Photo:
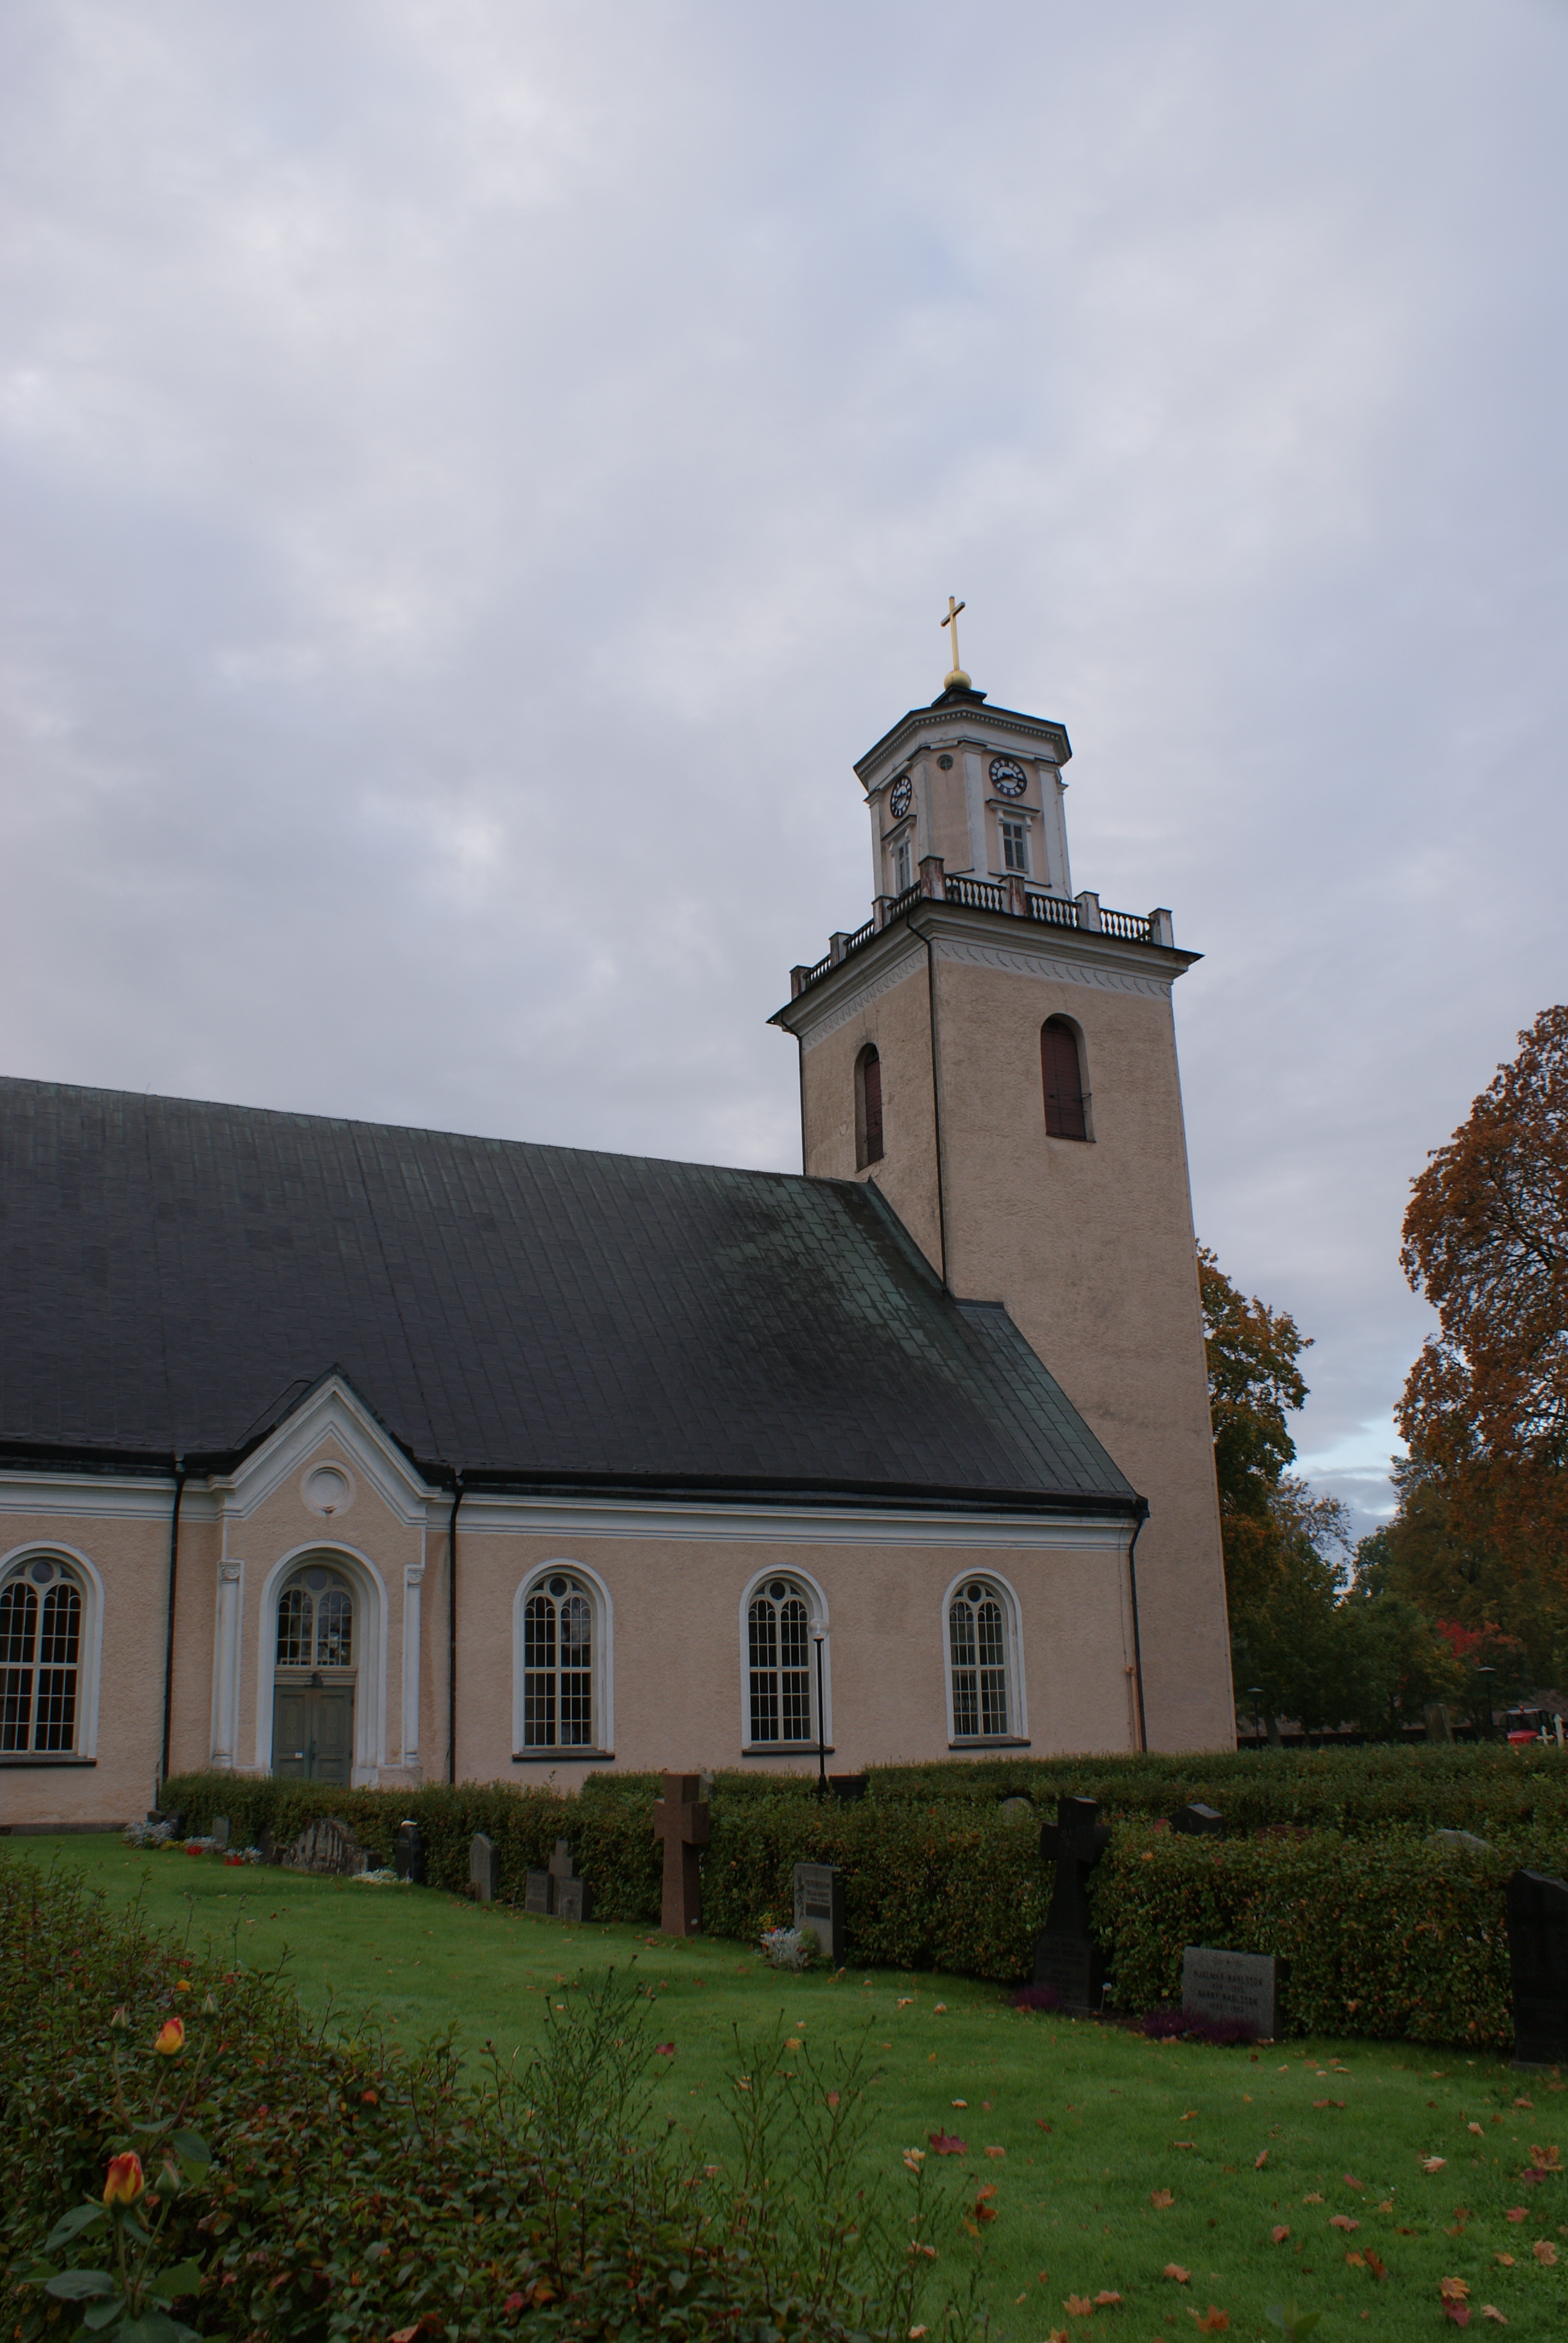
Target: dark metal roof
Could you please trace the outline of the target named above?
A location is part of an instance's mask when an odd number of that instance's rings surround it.
[[[243,1450],[317,1377],[337,1368],[414,1458],[523,1483],[750,1487],[787,1492],[1136,1504],[1128,1483],[1000,1307],[954,1302],[877,1192],[865,1186],[0,1078],[0,1447],[67,1456],[225,1458]]]

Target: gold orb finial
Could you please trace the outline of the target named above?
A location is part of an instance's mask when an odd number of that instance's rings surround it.
[[[958,615],[968,606],[950,595],[948,613],[940,622],[942,627],[951,628],[952,668],[944,679],[944,689],[972,689],[971,679],[960,662],[957,620]]]

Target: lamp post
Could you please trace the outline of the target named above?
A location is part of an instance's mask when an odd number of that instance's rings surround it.
[[[1490,1740],[1494,1737],[1494,1716],[1493,1705],[1491,1681],[1495,1672],[1493,1667],[1487,1665],[1478,1665],[1473,1673],[1485,1680],[1483,1688],[1486,1695],[1486,1737]]]
[[[819,1775],[818,1795],[820,1800],[826,1800],[829,1794],[826,1773],[825,1717],[823,1696],[823,1647],[825,1636],[820,1629],[813,1629],[816,1655],[817,1697],[819,1735]]]

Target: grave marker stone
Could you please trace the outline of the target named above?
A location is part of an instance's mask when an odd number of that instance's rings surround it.
[[[526,1876],[525,1911],[537,1916],[549,1916],[552,1908],[551,1895],[553,1882],[549,1871],[529,1870]]]
[[[836,1967],[844,1966],[845,1956],[844,1883],[839,1868],[826,1864],[797,1863],[793,1871],[795,1927],[809,1927],[816,1936],[820,1951]]]
[[[653,1807],[653,1830],[664,1842],[664,1867],[660,1932],[684,1936],[699,1931],[701,1923],[699,1849],[710,1842],[710,1808],[699,1796],[702,1776],[665,1773],[662,1796]]]
[[[394,1865],[397,1878],[415,1884],[426,1884],[426,1857],[419,1824],[412,1818],[405,1818],[399,1825],[396,1841]]]
[[[354,1876],[372,1867],[369,1852],[359,1844],[350,1825],[340,1816],[319,1817],[307,1824],[295,1843],[279,1856],[283,1867],[327,1875]]]
[[[555,1916],[566,1923],[576,1925],[587,1923],[592,1919],[592,1890],[590,1885],[577,1875],[569,1844],[560,1839],[548,1866],[551,1907]]]
[[[1506,1901],[1514,2030],[1514,2065],[1560,2065],[1568,2060],[1568,1882],[1519,1868],[1507,1882]]]
[[[1099,1823],[1097,1803],[1090,1799],[1065,1797],[1058,1802],[1058,1823],[1041,1826],[1040,1855],[1055,1864],[1055,1878],[1046,1928],[1035,1941],[1033,1984],[1055,1988],[1068,2009],[1091,2011],[1101,2006],[1104,1979],[1103,1956],[1090,1933],[1083,1883],[1111,1840],[1110,1828]]]
[[[210,1834],[212,1837],[215,1851],[221,1852],[226,1851],[229,1845],[230,1829],[229,1818],[226,1815],[217,1815],[213,1818]]]
[[[1216,1809],[1200,1801],[1189,1804],[1169,1818],[1169,1828],[1173,1834],[1195,1835],[1225,1835],[1224,1819]]]
[[[269,1825],[264,1825],[258,1835],[257,1846],[264,1865],[276,1865],[282,1860]]]
[[[834,1797],[846,1802],[856,1802],[865,1798],[869,1786],[869,1777],[865,1775],[829,1775],[829,1789]]]
[[[1189,1946],[1183,1950],[1182,2009],[1213,2020],[1238,2022],[1252,2029],[1259,2040],[1271,2041],[1279,2037],[1281,2018],[1279,1999],[1285,1964],[1272,1956]]]
[[[476,1833],[470,1842],[470,1886],[477,1901],[487,1905],[496,1900],[500,1891],[500,1852],[485,1833]]]

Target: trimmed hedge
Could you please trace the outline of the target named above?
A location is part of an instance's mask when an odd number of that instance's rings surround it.
[[[940,2183],[863,2184],[856,2157],[872,2117],[859,2058],[829,2071],[793,2044],[736,2045],[749,2087],[727,2166],[699,2166],[650,2110],[648,2003],[616,1974],[546,1994],[543,2046],[519,2070],[467,2082],[447,2042],[391,2052],[368,2030],[345,2036],[311,2026],[290,1989],[210,1946],[196,1954],[65,1873],[5,1855],[0,1870],[0,2326],[25,2343],[75,2326],[46,2282],[70,2269],[114,2270],[114,2234],[102,2219],[47,2256],[46,2242],[61,2215],[101,2197],[107,2158],[135,2146],[156,2183],[170,2145],[196,2127],[212,2160],[175,2188],[156,2244],[158,2266],[196,2265],[176,2300],[179,2328],[156,2313],[126,2330],[148,2338],[190,2330],[239,2343],[383,2343],[389,2333],[567,2343],[792,2337],[803,2343],[890,2343],[915,2329],[948,2343],[972,2330],[952,2304],[924,2305],[930,2260],[910,2255],[910,2235],[956,2240],[959,2207]],[[160,2057],[154,2040],[175,2014],[186,2027],[183,2047]]]
[[[1111,1956],[1117,2007],[1137,2013],[1180,1998],[1182,1946],[1203,1944],[1287,1956],[1292,1962],[1290,2030],[1502,2045],[1511,2038],[1503,1885],[1518,1864],[1558,1873],[1568,1861],[1568,1821],[1491,1833],[1490,1853],[1434,1846],[1422,1825],[1298,1830],[1281,1836],[1185,1838],[1125,1815],[1090,1885],[1096,1928]],[[702,1874],[705,1928],[742,1943],[790,1916],[795,1862],[830,1861],[844,1873],[848,1941],[855,1964],[965,1975],[1011,1985],[1027,1978],[1052,1885],[1032,1822],[1005,1817],[992,1795],[919,1805],[910,1800],[819,1804],[806,1782],[731,1787],[719,1777]],[[431,1885],[466,1892],[470,1834],[484,1828],[502,1850],[502,1895],[521,1902],[526,1870],[544,1865],[558,1836],[568,1839],[604,1918],[658,1926],[662,1852],[649,1826],[653,1781],[596,1782],[578,1797],[476,1785],[428,1786],[412,1794],[333,1789],[212,1774],[170,1782],[168,1795],[196,1829],[226,1810],[238,1840],[267,1822],[280,1839],[320,1812],[341,1813],[384,1858],[405,1812],[421,1822]]]
[[[1320,1831],[1300,1838],[1192,1839],[1130,1826],[1118,1830],[1091,1882],[1096,1929],[1115,1949],[1116,2004],[1135,2012],[1181,2001],[1182,1948],[1199,1945],[1285,1956],[1291,1964],[1285,2001],[1286,2032],[1507,2047],[1513,2037],[1503,1886],[1520,1863],[1558,1873],[1568,1857],[1568,1834],[1495,1845],[1489,1852],[1436,1847],[1419,1831],[1402,1829],[1370,1837]]]

